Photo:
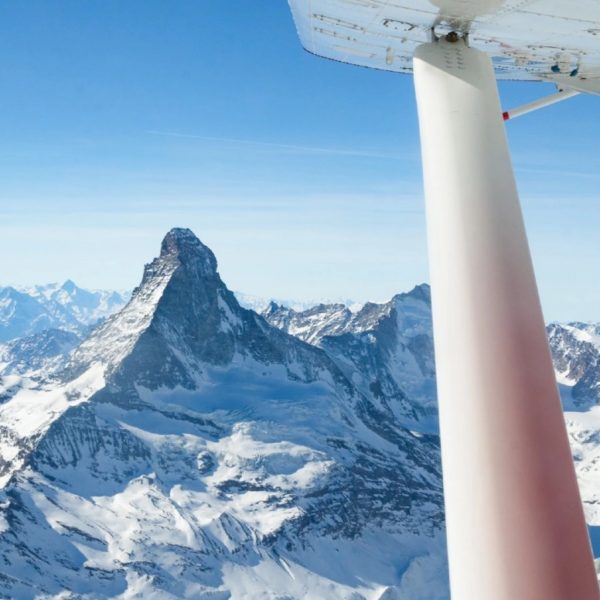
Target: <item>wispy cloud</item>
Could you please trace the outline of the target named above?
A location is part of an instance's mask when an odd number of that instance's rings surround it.
[[[153,135],[176,138],[191,139],[208,142],[215,142],[241,146],[258,147],[302,153],[313,154],[377,158],[396,160],[402,160],[409,157],[401,154],[382,151],[327,147],[309,146],[276,142],[267,142],[263,141],[211,136],[167,131],[150,130],[146,133]]]

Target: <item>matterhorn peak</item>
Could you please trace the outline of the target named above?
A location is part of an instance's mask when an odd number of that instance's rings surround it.
[[[193,266],[200,269],[202,275],[207,276],[214,276],[217,271],[217,261],[215,256],[211,250],[201,242],[195,234],[189,228],[173,228],[167,233],[162,242],[161,246],[160,259],[176,258],[182,265]]]
[[[106,365],[111,372],[128,356],[142,356],[139,361],[149,364],[150,356],[159,362],[151,367],[163,375],[166,369],[179,364],[184,355],[192,362],[197,360],[212,364],[228,364],[236,352],[252,354],[253,348],[246,348],[248,338],[261,337],[262,330],[256,321],[257,317],[242,309],[217,272],[217,261],[212,251],[200,241],[190,229],[174,228],[167,233],[162,242],[160,255],[145,266],[142,282],[134,291],[128,304],[97,329],[81,345],[72,357],[75,365],[88,365],[95,361]],[[184,384],[191,386],[192,377],[188,377]]]

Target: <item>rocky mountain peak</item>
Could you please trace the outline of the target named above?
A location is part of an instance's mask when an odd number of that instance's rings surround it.
[[[191,266],[200,271],[200,274],[204,276],[214,276],[217,271],[217,261],[215,256],[211,250],[201,242],[191,230],[186,228],[173,228],[167,233],[162,242],[160,257],[162,259],[171,259],[176,258],[182,265]]]
[[[406,294],[406,296],[409,296],[417,300],[420,300],[424,302],[429,305],[431,304],[431,290],[429,285],[425,283],[415,286],[411,291]]]
[[[246,361],[270,365],[277,364],[286,369],[302,359],[302,367],[292,375],[296,379],[314,379],[316,370],[323,368],[333,370],[333,379],[346,380],[321,351],[312,349],[271,327],[254,312],[242,308],[219,276],[215,255],[188,229],[172,229],[164,238],[159,256],[146,265],[142,282],[134,291],[128,304],[94,331],[73,354],[69,369],[80,372],[96,362],[104,365],[109,373],[124,372],[131,381],[150,389],[181,386],[186,389],[195,389],[208,365],[222,367]]]
[[[263,311],[263,315],[276,313],[279,309],[284,308],[281,306],[276,302],[271,300]]]
[[[74,282],[70,279],[68,279],[62,284],[61,289],[63,290],[70,295],[72,295],[78,291],[78,288]]]

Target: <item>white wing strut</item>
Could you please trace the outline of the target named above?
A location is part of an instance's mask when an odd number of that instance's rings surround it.
[[[545,331],[541,309],[507,145],[493,67],[486,53],[467,47],[462,40],[452,43],[442,40],[417,47],[413,64],[419,114],[426,196],[443,469],[452,597],[456,600],[599,600],[598,585]]]
[[[581,92],[570,89],[562,89],[554,94],[549,95],[517,108],[506,111],[503,114],[504,121],[518,117],[562,101],[569,98],[579,95]]]

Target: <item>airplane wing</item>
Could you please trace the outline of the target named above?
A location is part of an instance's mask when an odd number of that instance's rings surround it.
[[[345,63],[403,73],[412,72],[412,60],[416,46],[432,40],[432,30],[439,36],[454,30],[468,35],[470,47],[484,51],[492,58],[497,79],[547,81],[584,92],[600,94],[600,1],[594,0],[444,0],[289,0],[300,39],[305,49],[313,54]]]

